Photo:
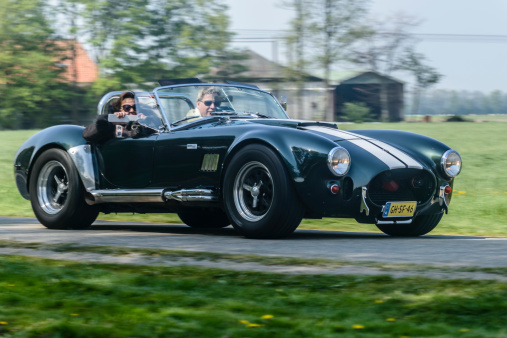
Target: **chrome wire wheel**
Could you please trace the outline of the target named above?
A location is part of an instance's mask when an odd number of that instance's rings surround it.
[[[54,215],[60,212],[63,208],[67,199],[69,186],[68,175],[64,166],[60,162],[53,160],[48,162],[42,167],[37,180],[37,199],[42,210],[48,214]]]
[[[285,169],[282,161],[277,153],[269,147],[261,144],[250,144],[240,149],[233,157],[227,167],[223,185],[224,209],[234,228],[245,237],[261,239],[285,237],[293,233],[302,220],[305,209],[298,197],[290,178]]]
[[[241,167],[235,178],[233,189],[233,198],[236,209],[241,216],[247,221],[254,222],[261,220],[269,211],[272,205],[275,193],[273,186],[273,181],[270,173],[267,167],[263,164],[257,161],[253,161],[247,163]]]
[[[95,206],[91,206],[86,203],[84,198],[85,194],[85,190],[80,178],[79,174],[71,158],[65,150],[53,148],[45,151],[38,156],[34,163],[29,182],[30,201],[35,215],[41,224],[51,229],[86,229],[94,222],[99,213],[100,209]]]

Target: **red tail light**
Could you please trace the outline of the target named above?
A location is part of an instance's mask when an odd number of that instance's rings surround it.
[[[330,189],[331,193],[336,194],[338,194],[340,190],[340,189],[339,185],[335,184],[331,185]]]
[[[392,192],[396,191],[399,189],[399,185],[396,181],[392,180],[390,181],[384,181],[382,184],[384,190]]]

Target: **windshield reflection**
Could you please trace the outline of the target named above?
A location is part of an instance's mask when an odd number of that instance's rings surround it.
[[[228,85],[206,84],[193,84],[191,85],[181,85],[157,88],[155,91],[159,104],[171,125],[181,125],[195,121],[209,116],[232,115],[238,115],[262,118],[268,118],[287,119],[288,117],[279,102],[270,94],[261,90],[245,87]],[[212,108],[206,116],[198,109],[198,96],[203,89],[209,92],[213,92],[213,96],[206,96],[207,100],[200,99],[200,106],[201,110],[205,110],[205,105]]]

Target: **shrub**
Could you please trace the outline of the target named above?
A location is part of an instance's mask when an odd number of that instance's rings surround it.
[[[369,122],[374,121],[374,117],[371,113],[370,108],[364,103],[358,103],[346,102],[343,110],[343,114],[346,121],[356,123]]]

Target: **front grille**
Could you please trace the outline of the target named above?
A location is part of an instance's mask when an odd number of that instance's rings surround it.
[[[390,201],[417,201],[419,204],[428,201],[432,196],[435,190],[436,183],[433,175],[429,171],[414,169],[399,169],[384,172],[378,175],[372,180],[368,186],[368,197],[373,203],[380,206],[385,204]]]

